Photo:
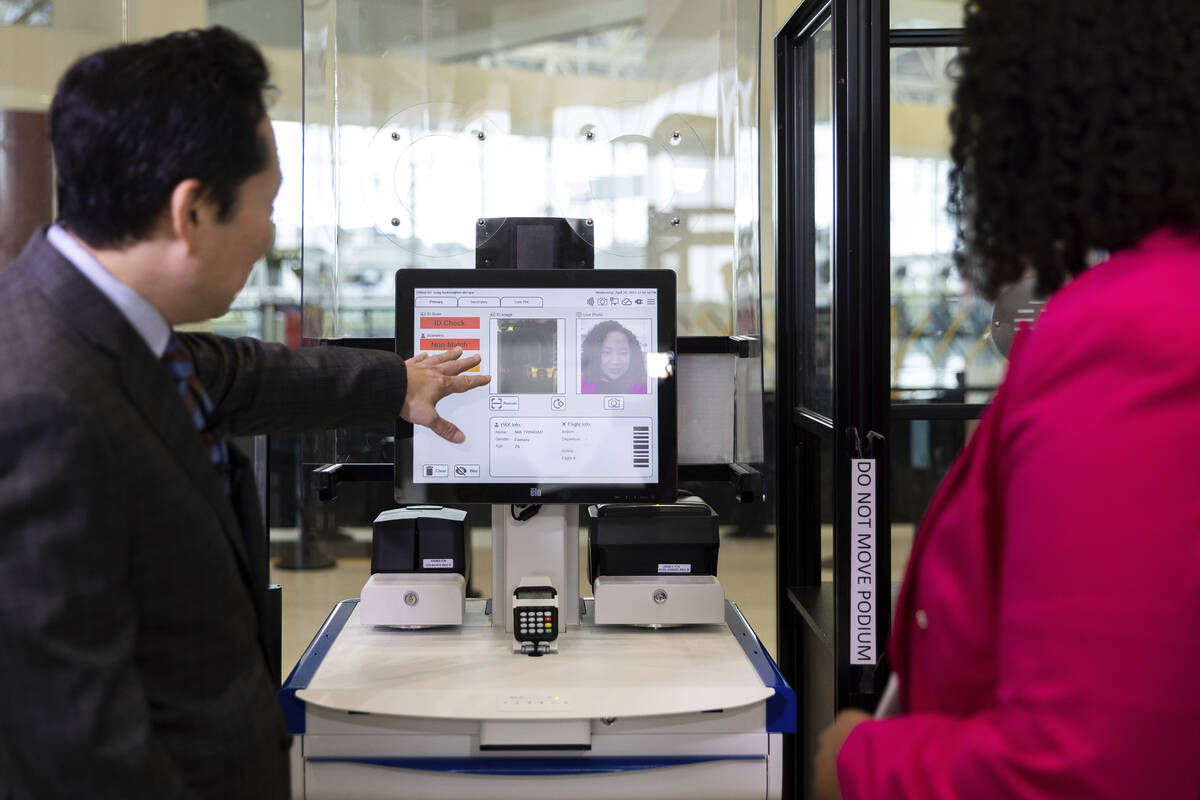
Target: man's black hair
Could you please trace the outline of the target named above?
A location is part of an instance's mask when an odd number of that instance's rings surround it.
[[[950,119],[953,136],[950,209],[963,224],[958,265],[966,278],[990,296],[1031,268],[1044,295],[1087,267],[1092,252],[1126,249],[1164,225],[1194,235],[1200,228],[1200,5],[1190,0],[971,0],[966,5],[965,46],[955,63],[959,78]]]
[[[219,219],[226,219],[235,205],[240,184],[268,164],[267,144],[255,130],[266,113],[264,93],[268,88],[268,68],[256,46],[224,27],[182,32],[98,51],[76,61],[59,82],[50,111],[50,134],[57,167],[58,221],[94,248],[121,247],[146,237],[164,211],[174,188],[185,179],[197,179],[217,206]]]

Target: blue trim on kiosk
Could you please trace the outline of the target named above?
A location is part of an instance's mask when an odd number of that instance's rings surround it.
[[[361,764],[433,772],[501,776],[563,776],[630,772],[676,766],[724,761],[762,761],[762,756],[646,757],[517,758],[439,758],[308,757],[305,761]]]
[[[279,699],[284,713],[289,732],[293,734],[302,734],[306,732],[305,706],[303,701],[296,698],[296,691],[306,688],[342,629],[359,600],[355,598],[341,601],[334,608],[307,648],[278,692]]]
[[[794,691],[787,683],[758,638],[734,603],[726,601],[726,623],[765,685],[773,689],[774,693],[766,702],[766,730],[770,733],[795,733],[797,729],[797,705]],[[296,691],[306,688],[359,601],[355,599],[347,599],[337,604],[305,651],[278,693],[289,731],[292,735],[306,733],[305,708],[304,702],[296,698]],[[659,766],[669,766],[663,759],[649,759]],[[390,761],[421,761],[421,759],[393,759]],[[594,767],[598,759],[586,759]],[[629,763],[630,759],[617,759],[622,763]],[[631,768],[648,769],[650,765]],[[686,759],[682,763],[697,763]],[[340,761],[348,759],[329,759]]]
[[[737,607],[726,600],[726,623],[756,670],[764,685],[773,689],[774,693],[766,702],[766,729],[768,733],[795,733],[797,729],[797,704],[794,690],[789,686],[757,636]]]

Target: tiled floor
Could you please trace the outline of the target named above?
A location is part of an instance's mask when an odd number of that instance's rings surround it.
[[[358,596],[362,586],[369,576],[369,560],[362,558],[340,558],[335,567],[311,570],[285,570],[271,566],[271,581],[283,586],[283,626],[282,663],[285,678],[334,605],[341,600]],[[773,536],[745,537],[730,535],[723,529],[719,554],[719,578],[729,600],[736,602],[769,651],[774,654],[776,645],[775,542]],[[490,532],[477,530],[472,537],[472,584],[485,594],[489,594],[491,565]],[[581,587],[588,587],[585,563],[581,563]],[[353,531],[356,538],[363,533]]]

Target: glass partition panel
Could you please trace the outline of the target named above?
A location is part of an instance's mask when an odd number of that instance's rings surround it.
[[[52,157],[47,135],[49,106],[57,81],[69,65],[83,53],[121,41],[126,24],[120,0],[71,0],[49,3],[26,0],[6,0],[0,3],[0,269],[18,256],[34,231],[54,220],[54,193]]]
[[[32,27],[47,27],[52,24],[54,16],[54,10],[51,4],[34,0],[0,0],[0,25],[9,26],[25,25]]]
[[[480,220],[546,216],[584,220],[594,239],[596,268],[671,268],[678,274],[679,335],[762,334],[758,258],[758,65],[759,4],[748,0],[510,0],[422,3],[387,0],[332,0],[304,4],[305,162],[303,273],[305,338],[391,335],[394,271],[398,268],[474,267],[476,244],[504,227]],[[760,359],[739,378],[738,457],[762,459]]]
[[[212,330],[231,336],[247,335],[296,347],[301,344],[301,305],[300,257],[302,241],[302,208],[303,142],[301,123],[303,111],[301,64],[301,11],[297,4],[280,0],[207,0],[207,24],[228,27],[257,44],[268,63],[273,90],[269,98],[268,112],[271,118],[283,180],[274,204],[275,237],[271,249],[255,266],[244,288],[227,314],[213,321]]]
[[[118,43],[211,24],[227,25],[263,47],[276,89],[271,109],[285,179],[276,203],[276,246],[257,267],[228,314],[205,327],[230,335],[250,334],[268,340],[285,341],[288,330],[299,331],[300,169],[300,10],[291,4],[189,0],[161,3],[139,0],[0,0],[0,139],[3,143],[0,177],[0,265],[16,257],[31,232],[54,218],[53,179],[50,149],[46,137],[49,104],[61,73],[80,55]],[[278,31],[290,29],[293,33],[290,43],[279,38]]]
[[[901,581],[910,553],[915,531],[922,518],[935,491],[977,424],[977,420],[894,420],[891,429],[890,464],[891,474],[892,580]]]
[[[732,334],[757,337],[761,344],[758,356],[736,361],[736,461],[761,464],[766,458],[764,438],[764,358],[767,354],[764,338],[760,229],[760,195],[759,75],[760,71],[759,44],[761,33],[761,3],[742,1],[725,5],[726,16],[732,15],[732,26],[726,21],[721,29],[733,28],[734,37],[723,36],[721,73],[735,75],[735,92],[723,95],[723,105],[732,115],[733,135],[723,138],[722,161],[731,165],[735,176],[732,287]]]
[[[820,531],[820,567],[822,584],[832,584],[834,567],[834,517],[833,496],[835,479],[833,470],[834,458],[834,443],[831,436],[806,437],[805,446],[811,447],[819,451],[819,459],[816,463],[819,469],[819,475],[809,477],[802,485],[809,489],[816,488],[819,496],[805,498],[805,503],[813,503],[819,509]]]
[[[1003,374],[1004,360],[990,341],[991,304],[974,295],[960,279],[954,265],[955,224],[947,212],[950,134],[947,117],[952,103],[953,84],[946,71],[956,52],[954,48],[899,48],[891,48],[891,198],[892,374],[893,400],[900,402],[987,402]]]
[[[813,218],[812,223],[812,269],[805,274],[801,313],[804,318],[801,325],[811,338],[811,343],[801,343],[803,357],[800,398],[803,405],[827,417],[833,417],[833,322],[834,306],[833,219],[835,179],[833,111],[833,22],[828,19],[812,36],[812,96],[813,112],[811,136]]]
[[[962,27],[965,3],[961,0],[891,0],[890,7],[891,28],[922,29],[944,29]]]

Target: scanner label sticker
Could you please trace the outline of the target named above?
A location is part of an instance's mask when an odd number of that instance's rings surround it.
[[[658,564],[658,574],[690,574],[692,571],[691,564],[686,563],[684,564]]]
[[[450,569],[454,568],[454,563],[453,559],[441,558],[428,558],[422,560],[422,567],[425,569]]]
[[[851,604],[850,661],[851,665],[872,665],[877,663],[877,637],[876,536],[876,464],[874,459],[851,459],[851,496],[852,539],[851,558]]]

